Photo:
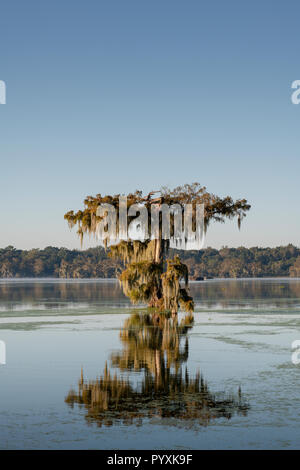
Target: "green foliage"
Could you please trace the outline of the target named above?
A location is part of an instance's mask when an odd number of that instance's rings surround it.
[[[206,187],[202,186],[197,182],[191,184],[187,184],[171,189],[164,187],[157,191],[153,191],[144,197],[142,191],[138,191],[127,195],[127,205],[128,209],[132,204],[142,204],[148,209],[149,219],[149,227],[151,223],[150,209],[153,204],[158,205],[164,203],[169,205],[178,204],[183,207],[188,203],[193,204],[194,213],[196,209],[196,204],[204,204],[205,227],[207,227],[211,221],[224,222],[226,218],[232,219],[236,217],[238,222],[239,228],[243,218],[245,217],[251,206],[248,204],[246,199],[240,199],[235,201],[229,196],[222,198],[206,191]],[[67,212],[64,217],[72,229],[76,224],[78,228],[78,234],[81,240],[85,234],[95,235],[97,230],[97,224],[102,218],[96,215],[97,209],[99,205],[109,203],[117,209],[116,212],[117,222],[119,215],[119,194],[102,196],[100,193],[93,197],[88,195],[84,201],[84,209],[76,212],[72,210]],[[128,226],[132,220],[136,217],[128,217]],[[158,197],[152,197],[155,193],[159,193]]]
[[[297,258],[300,254],[300,249],[290,244],[289,245],[270,248],[253,247],[249,248],[242,247],[236,248],[231,248],[225,247],[219,250],[208,248],[198,251],[184,252],[180,254],[181,258],[189,268],[190,277],[193,279],[204,278],[240,278],[263,277],[270,277],[274,276],[281,277],[292,275],[296,276],[298,271],[294,269]],[[297,274],[300,275],[300,269]]]
[[[89,249],[85,251],[75,250],[70,250],[63,248],[48,247],[42,250],[36,249],[28,250],[18,250],[12,247],[0,249],[0,277],[4,278],[19,277],[35,278],[36,277],[73,278],[112,278],[116,277],[116,272],[123,267],[121,263],[108,258],[107,254],[103,248],[99,247]]]
[[[230,248],[226,247],[219,250],[208,248],[195,252],[189,252],[170,250],[169,256],[173,257],[178,254],[181,260],[188,268],[190,280],[203,277],[224,278],[235,277],[239,278],[289,276],[300,277],[300,249],[292,245],[273,248],[261,248],[257,247],[249,248]],[[0,249],[0,277],[5,278],[19,277],[35,278],[39,277],[70,278],[116,278],[118,273],[124,269],[123,261],[109,257],[109,253],[100,247],[85,250],[69,250],[65,248],[48,247],[42,250],[37,249],[29,250],[19,250],[11,246]]]
[[[111,256],[115,258],[121,258],[125,264],[125,269],[118,277],[122,285],[124,293],[135,304],[140,302],[147,303],[149,307],[155,307],[160,311],[165,310],[176,314],[180,305],[187,313],[194,310],[193,300],[188,293],[188,268],[177,256],[172,260],[167,258],[169,247],[169,241],[163,239],[162,228],[160,224],[159,233],[155,240],[151,240],[151,228],[148,232],[148,236],[144,242],[134,241],[122,241],[115,246],[111,247]],[[181,185],[172,190],[165,187],[158,191],[151,192],[145,198],[140,190],[127,196],[127,209],[133,204],[141,204],[147,209],[148,217],[147,227],[151,227],[151,209],[159,210],[162,204],[172,205],[177,204],[183,209],[187,203],[191,204],[194,215],[196,214],[196,205],[204,204],[204,224],[206,229],[210,221],[224,222],[226,218],[237,218],[239,227],[250,206],[245,199],[235,201],[230,197],[221,198],[208,192],[198,183]],[[97,210],[100,205],[108,203],[116,208],[116,235],[118,236],[119,203],[120,205],[119,195],[109,195],[102,197],[100,193],[95,197],[89,196],[84,200],[84,211],[69,211],[64,216],[71,228],[77,224],[81,243],[85,233],[96,235],[98,226],[102,218],[97,215]],[[170,232],[174,234],[174,217],[170,217]],[[128,217],[127,222],[129,226],[133,218]],[[196,217],[192,218],[195,231]],[[111,240],[105,239],[105,245],[110,244]],[[153,198],[154,193],[159,193],[158,197]],[[185,287],[180,286],[183,280]]]
[[[162,286],[164,305],[165,310],[173,312],[177,312],[179,304],[186,312],[194,312],[194,305],[192,297],[189,296],[186,289],[188,286],[188,269],[185,264],[181,263],[180,259],[177,254],[173,259],[167,259],[167,267],[166,271],[162,275]],[[181,288],[181,281],[184,281],[185,288]]]
[[[159,295],[162,271],[162,264],[151,261],[141,261],[128,264],[125,270],[118,277],[122,285],[124,294],[130,298],[133,304],[136,304],[140,302],[148,303],[150,307],[156,306]]]

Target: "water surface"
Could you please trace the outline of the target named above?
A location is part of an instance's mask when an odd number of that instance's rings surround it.
[[[8,364],[0,366],[0,448],[5,449],[138,449],[142,448],[179,449],[274,449],[299,448],[300,400],[300,366],[291,362],[291,343],[300,338],[300,279],[256,279],[251,280],[215,280],[191,283],[191,290],[196,302],[194,320],[182,314],[175,318],[155,314],[140,308],[133,308],[122,294],[117,282],[112,280],[0,280],[0,339],[6,342]]]

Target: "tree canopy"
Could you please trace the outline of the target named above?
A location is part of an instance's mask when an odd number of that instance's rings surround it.
[[[154,239],[150,234],[143,240],[126,239],[122,240],[116,223],[116,238],[118,242],[110,247],[110,256],[117,258],[122,258],[125,264],[125,268],[119,276],[125,294],[135,303],[143,302],[162,311],[169,311],[176,313],[180,305],[186,312],[192,312],[194,308],[193,300],[188,291],[188,268],[177,255],[172,259],[168,259],[170,240],[164,238],[160,221],[159,230]],[[127,195],[126,203],[128,216],[126,220],[127,228],[137,215],[130,215],[130,207],[134,204],[147,210],[149,227],[153,223],[152,214],[154,208],[159,211],[164,203],[169,206],[176,205],[184,209],[186,204],[191,204],[193,215],[196,214],[197,205],[204,205],[203,215],[205,231],[211,221],[224,222],[226,218],[237,218],[239,227],[250,206],[245,199],[235,200],[228,196],[223,198],[207,192],[206,188],[197,183],[193,183],[171,189],[164,187],[159,191],[153,191],[144,197],[141,190]],[[115,209],[115,215],[117,222],[120,216],[120,194],[102,196],[98,193],[95,197],[89,196],[84,200],[84,209],[76,212],[72,211],[67,212],[64,216],[71,228],[77,225],[77,233],[82,241],[84,234],[97,235],[99,226],[107,213],[99,215],[99,206],[109,205]],[[170,233],[174,233],[174,217],[170,217]],[[193,217],[193,225],[195,225],[195,217]]]

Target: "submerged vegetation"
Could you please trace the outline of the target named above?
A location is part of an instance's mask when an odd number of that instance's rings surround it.
[[[102,425],[110,426],[120,421],[126,424],[141,424],[144,418],[168,418],[168,424],[179,425],[183,423],[189,424],[207,425],[210,421],[221,417],[229,419],[236,413],[246,416],[249,406],[242,397],[241,389],[234,395],[214,394],[209,388],[202,375],[198,372],[192,377],[185,365],[188,359],[189,348],[187,332],[193,327],[193,315],[187,314],[179,321],[176,315],[152,313],[136,312],[126,319],[120,335],[124,350],[111,354],[111,368],[106,364],[103,374],[97,379],[88,381],[84,380],[83,370],[78,385],[78,390],[70,390],[65,399],[66,403],[72,407],[76,404],[85,407],[87,420]],[[133,372],[140,378],[132,384],[128,374]]]
[[[142,219],[149,229],[143,241],[124,237],[119,228],[121,209],[120,195],[106,196],[99,194],[94,197],[88,196],[84,202],[84,209],[77,212],[71,211],[65,214],[65,218],[71,228],[77,226],[77,232],[82,242],[84,234],[97,236],[108,213],[100,215],[98,209],[103,208],[105,204],[112,208],[116,222],[115,227],[116,232],[106,232],[105,240],[101,240],[105,246],[110,245],[110,257],[123,260],[124,268],[118,277],[123,289],[124,294],[129,297],[133,304],[144,303],[161,311],[176,313],[180,307],[187,312],[192,312],[194,308],[193,298],[189,295],[188,284],[188,266],[183,263],[177,254],[173,259],[169,257],[170,245],[170,238],[165,237],[163,233],[162,214],[162,206],[169,207],[173,206],[182,213],[186,205],[190,204],[192,216],[192,229],[196,231],[196,219],[197,207],[204,206],[203,219],[204,231],[211,221],[224,222],[226,218],[237,218],[239,228],[242,220],[250,206],[245,199],[233,201],[231,197],[221,198],[208,192],[198,182],[190,185],[179,186],[172,190],[166,187],[150,193],[145,198],[140,190],[126,196],[126,212],[125,233],[129,229],[130,223],[137,218],[136,213],[146,212],[146,219]],[[169,231],[171,238],[176,231],[174,212],[169,221]],[[179,233],[185,232],[185,241],[187,241],[187,228],[180,222]],[[158,226],[154,237],[152,231],[154,222],[153,214],[155,214]],[[131,216],[129,209],[134,205],[139,209]],[[155,193],[159,193],[158,197],[152,198]]]

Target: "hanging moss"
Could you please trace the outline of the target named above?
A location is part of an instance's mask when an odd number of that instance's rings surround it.
[[[195,216],[197,204],[204,204],[204,225],[205,231],[211,221],[224,222],[226,218],[230,219],[237,217],[239,227],[250,206],[245,199],[235,201],[229,196],[222,198],[207,192],[206,188],[197,183],[180,186],[172,190],[165,187],[158,191],[151,192],[145,197],[140,190],[127,195],[127,209],[136,204],[145,206],[148,212],[148,220],[149,234],[145,241],[131,240],[122,241],[110,246],[110,256],[122,259],[126,267],[118,277],[125,295],[129,297],[134,304],[145,303],[150,307],[154,307],[160,311],[164,310],[176,313],[180,307],[187,312],[192,312],[194,308],[194,303],[188,292],[188,270],[186,265],[181,262],[178,256],[171,260],[167,259],[170,242],[162,238],[162,229],[160,225],[158,238],[154,240],[150,238],[151,222],[151,208],[154,204],[159,210],[161,204],[171,205],[176,204],[183,209],[186,204],[192,204],[193,220],[193,230],[195,230]],[[103,218],[96,215],[99,205],[108,203],[116,208],[116,237],[119,237],[119,194],[112,196],[98,194],[94,197],[88,195],[84,201],[84,210],[66,212],[65,217],[71,229],[77,224],[77,232],[82,243],[85,234],[97,236],[99,224]],[[174,234],[174,216],[170,216],[170,235]],[[127,221],[128,227],[136,216],[128,216]],[[104,243],[105,247],[111,244],[112,240],[106,239]],[[159,193],[159,197],[153,197],[155,193]]]

